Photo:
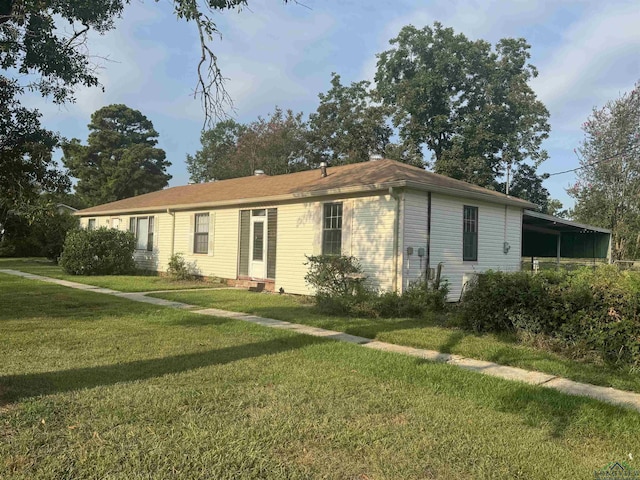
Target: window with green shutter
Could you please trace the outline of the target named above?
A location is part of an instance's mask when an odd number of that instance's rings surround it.
[[[463,261],[477,261],[478,257],[478,207],[470,206],[463,206]]]

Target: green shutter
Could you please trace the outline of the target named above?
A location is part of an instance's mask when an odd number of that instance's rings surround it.
[[[275,279],[276,271],[276,254],[277,232],[277,209],[273,208],[274,209],[268,209],[267,248],[267,278],[271,279]]]
[[[249,272],[249,258],[250,236],[250,210],[244,210],[240,212],[240,232],[239,255],[239,275],[248,276]]]

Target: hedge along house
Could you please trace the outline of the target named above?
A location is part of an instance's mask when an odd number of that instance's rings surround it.
[[[508,271],[520,270],[521,263],[523,210],[535,206],[525,201],[391,160],[381,160],[275,176],[256,172],[255,176],[171,188],[82,210],[76,213],[85,228],[108,227],[131,230],[136,236],[136,261],[141,268],[164,272],[173,253],[183,253],[187,261],[195,263],[200,274],[224,278],[235,284],[251,281],[265,283],[268,289],[283,289],[286,293],[312,294],[305,282],[307,255],[338,254],[358,257],[372,286],[379,289],[402,291],[413,281],[431,274],[442,263],[442,277],[450,283],[450,300],[459,299],[464,284],[474,273],[490,269]]]

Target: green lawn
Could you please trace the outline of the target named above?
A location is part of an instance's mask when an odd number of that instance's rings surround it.
[[[238,311],[335,330],[397,344],[440,351],[548,373],[565,377],[578,381],[640,392],[640,374],[626,369],[615,369],[600,365],[572,360],[555,353],[519,344],[514,337],[507,335],[478,335],[446,325],[447,317],[435,315],[428,319],[402,319],[339,318],[318,313],[308,300],[302,297],[261,294],[237,290],[218,290],[202,292],[176,292],[151,295],[196,305]]]
[[[217,282],[205,281],[173,281],[167,278],[152,274],[142,275],[84,276],[66,274],[59,266],[43,258],[0,258],[0,269],[14,269],[29,273],[82,283],[127,292],[141,292],[161,290],[172,290],[202,288],[212,288],[226,286]]]
[[[0,274],[0,479],[118,478],[127,479],[411,479],[446,478],[565,479],[588,478],[609,462],[640,456],[640,415],[632,411],[546,389],[475,374],[454,367],[232,320],[200,316],[190,312],[136,303],[118,298]]]

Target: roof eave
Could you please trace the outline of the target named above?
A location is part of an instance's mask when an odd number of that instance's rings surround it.
[[[234,206],[267,203],[278,203],[291,200],[313,198],[328,196],[346,195],[389,190],[389,188],[402,187],[406,186],[406,181],[394,181],[376,184],[355,186],[306,192],[299,192],[280,195],[240,199],[226,200],[214,202],[206,202],[172,205],[165,205],[146,207],[112,209],[108,210],[94,211],[81,210],[73,213],[73,215],[84,217],[85,216],[95,216],[112,215],[128,213],[146,213],[168,211],[177,211],[194,210],[206,208],[216,208],[228,206]]]
[[[537,205],[527,201],[513,197],[503,196],[496,196],[489,193],[476,192],[459,189],[452,187],[445,187],[426,183],[411,181],[406,181],[406,187],[411,188],[449,195],[475,199],[499,204],[515,206],[523,208],[537,208]]]
[[[538,212],[529,210],[525,210],[523,215],[550,221],[580,229],[587,230],[611,235],[611,230],[603,228],[585,224],[580,223],[545,214]]]

